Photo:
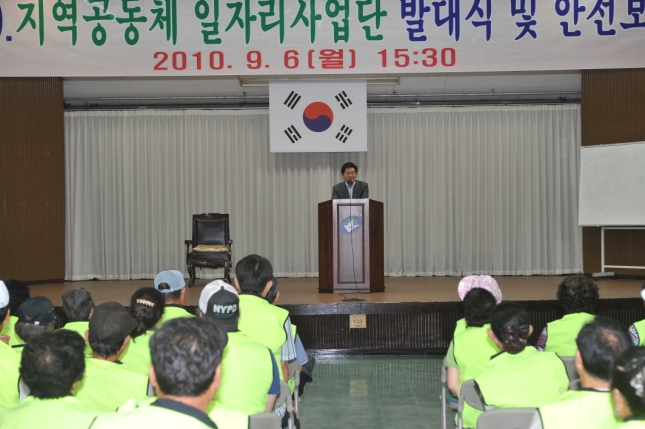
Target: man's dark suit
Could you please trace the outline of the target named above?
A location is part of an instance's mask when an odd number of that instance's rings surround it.
[[[358,199],[369,198],[369,190],[367,182],[358,181],[358,180],[354,183],[352,195],[352,199]],[[344,181],[340,183],[333,186],[332,191],[332,199],[348,199],[350,198],[346,183]]]

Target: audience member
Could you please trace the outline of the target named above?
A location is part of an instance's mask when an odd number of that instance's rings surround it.
[[[279,363],[280,378],[288,383],[288,362],[296,358],[295,344],[293,339],[292,328],[288,311],[279,307],[272,305],[265,298],[270,293],[277,293],[277,285],[272,282],[273,274],[271,263],[265,258],[254,254],[245,257],[236,264],[236,277],[234,281],[236,289],[240,292],[240,306],[241,312],[238,323],[238,329],[252,340],[269,348],[273,353],[275,358]],[[284,407],[275,410],[283,419],[287,418]]]
[[[149,374],[151,362],[149,343],[151,337],[154,332],[154,328],[159,322],[163,316],[165,305],[163,294],[162,294],[154,288],[141,288],[135,292],[131,298],[129,312],[132,317],[136,320],[138,325],[131,333],[131,340],[128,346],[120,358],[126,368],[145,376]]]
[[[55,309],[53,303],[48,299],[42,296],[37,296],[28,299],[18,308],[18,320],[15,326],[16,335],[22,340],[19,344],[13,346],[14,350],[21,354],[26,344],[41,333],[53,331],[56,318]]]
[[[580,378],[581,390],[567,390],[559,401],[539,408],[539,415],[535,419],[530,429],[551,429],[579,427],[589,429],[598,429],[613,428],[618,422],[615,417],[610,392],[610,373],[613,360],[631,346],[631,341],[627,330],[615,320],[603,317],[597,317],[593,322],[586,325],[581,329],[576,341],[578,347],[575,357],[575,366]]]
[[[631,336],[633,343],[637,346],[641,346],[645,345],[645,319],[634,323],[629,327],[629,332]],[[640,295],[645,305],[645,285],[644,283],[641,289]]]
[[[495,297],[486,289],[477,287],[470,290],[463,299],[464,318],[466,322],[466,329],[455,337],[451,343],[446,357],[447,375],[447,386],[454,396],[458,396],[460,387],[463,382],[474,378],[484,372],[488,367],[491,357],[500,351],[488,335],[491,315],[497,303]]]
[[[26,300],[30,298],[30,291],[28,285],[22,281],[13,279],[5,280],[5,285],[9,293],[10,301],[10,309],[11,315],[9,321],[4,326],[0,332],[0,336],[5,335],[9,336],[9,345],[12,346],[22,343],[22,342],[15,332],[15,325],[18,320],[18,309]]]
[[[488,369],[474,379],[485,406],[492,408],[538,407],[557,401],[568,388],[569,380],[563,362],[555,353],[549,352],[540,353],[533,347],[527,346],[526,341],[533,329],[530,323],[529,314],[521,305],[511,302],[500,303],[492,312],[489,335],[501,352],[491,358]],[[481,412],[469,406],[465,406],[463,414],[465,427],[474,429]]]
[[[95,418],[96,414],[83,408],[75,397],[70,392],[82,378],[85,367],[83,351],[86,343],[78,333],[67,330],[60,331],[43,333],[26,345],[22,354],[19,374],[31,393],[19,406],[0,412],[0,428],[29,429],[44,427],[51,429],[87,429]]]
[[[468,292],[474,289],[479,288],[485,289],[493,295],[497,304],[502,303],[502,293],[496,280],[492,277],[488,275],[470,275],[472,276],[467,276],[461,279],[458,285],[458,296],[463,301]],[[454,337],[466,330],[467,326],[466,319],[462,318],[457,321],[456,327],[453,336]]]
[[[19,399],[18,385],[19,377],[18,371],[20,363],[20,355],[16,354],[8,344],[8,338],[6,342],[0,338],[0,387],[0,410],[6,409],[18,405]],[[10,317],[10,296],[4,282],[0,280],[0,330]]]
[[[238,320],[240,315],[238,294],[235,288],[221,280],[217,280],[206,285],[201,294],[199,301],[200,317],[210,320],[227,333],[228,340],[222,359],[221,384],[209,410],[220,407],[245,413],[247,415],[273,411],[276,398],[280,391],[280,381],[278,368],[272,352],[265,346],[251,340],[243,333],[238,331]]]
[[[91,429],[105,429],[174,428],[189,429],[218,428],[215,424],[205,413],[207,406],[213,398],[220,383],[220,363],[223,350],[227,340],[223,332],[209,321],[197,318],[177,318],[164,323],[162,328],[153,335],[150,341],[152,364],[150,377],[158,398],[137,404],[133,401],[128,401],[118,412],[99,416]]]
[[[564,311],[566,315],[561,319],[548,323],[540,335],[536,344],[536,349],[555,352],[562,356],[574,356],[576,351],[575,339],[584,325],[593,321],[599,298],[598,288],[589,277],[582,275],[567,277],[559,286],[557,293],[557,301]]]
[[[619,356],[613,363],[611,375],[611,391],[615,410],[618,418],[625,423],[616,426],[616,428],[623,429],[640,429],[645,428],[645,348],[641,347],[632,347]]]
[[[89,320],[93,312],[95,305],[90,292],[83,288],[79,287],[68,291],[62,296],[62,304],[63,310],[66,315],[68,320],[62,329],[69,330],[79,333],[83,339],[89,326]],[[86,342],[85,351],[85,355],[92,357],[92,352],[91,347]]]
[[[130,398],[141,399],[146,398],[148,386],[148,378],[128,370],[122,364],[119,359],[129,343],[131,333],[137,326],[136,320],[130,316],[125,308],[116,302],[109,302],[98,305],[95,309],[89,324],[89,329],[86,333],[86,339],[93,350],[93,357],[86,359],[86,366],[85,375],[82,381],[73,392],[83,407],[97,413],[103,413],[114,411]]]
[[[185,301],[186,286],[184,278],[181,272],[176,270],[167,270],[159,273],[154,280],[155,288],[162,293],[165,299],[165,307],[162,319],[158,328],[167,321],[175,318],[184,317],[193,317],[195,316],[184,309]]]

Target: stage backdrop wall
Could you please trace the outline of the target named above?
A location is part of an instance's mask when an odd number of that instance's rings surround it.
[[[150,279],[160,270],[174,268],[184,270],[185,253],[184,240],[190,238],[192,213],[221,212],[230,213],[234,261],[253,252],[269,257],[278,276],[318,276],[317,203],[331,198],[331,186],[341,180],[339,168],[348,159],[359,165],[359,179],[369,181],[371,198],[384,202],[386,210],[386,276],[466,275],[479,272],[496,275],[562,274],[582,271],[581,232],[577,222],[580,133],[580,105],[539,105],[370,109],[368,113],[368,152],[348,154],[311,153],[303,154],[269,154],[269,118],[267,110],[224,111],[190,110],[68,112],[65,116],[67,189],[66,279]],[[201,275],[208,277],[222,274],[208,270]]]

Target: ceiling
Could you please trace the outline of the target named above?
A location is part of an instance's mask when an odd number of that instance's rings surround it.
[[[389,84],[368,84],[368,106],[399,106],[486,104],[568,103],[580,101],[581,75],[579,71],[555,71],[551,72],[450,73],[441,73],[397,76],[389,75],[339,75],[248,77],[243,76],[175,78],[66,78],[64,82],[64,98],[67,109],[120,109],[143,108],[266,108],[268,103],[269,86],[240,86],[248,80],[271,79],[350,79],[365,78],[369,80],[377,78],[390,78]]]

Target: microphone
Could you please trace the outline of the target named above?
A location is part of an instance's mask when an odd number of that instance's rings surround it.
[[[352,186],[354,183],[354,181],[350,180],[346,181],[346,182],[348,186]]]

